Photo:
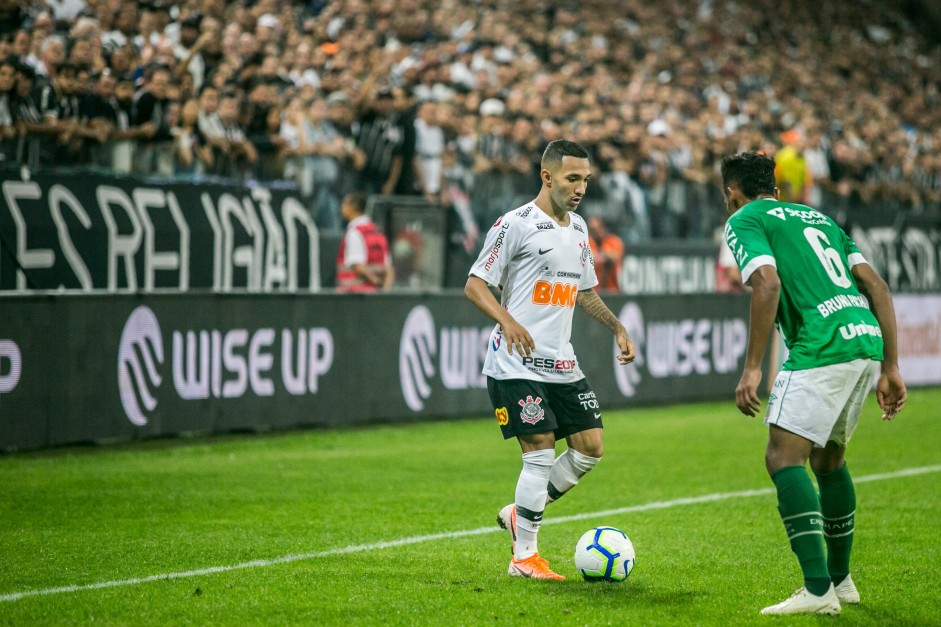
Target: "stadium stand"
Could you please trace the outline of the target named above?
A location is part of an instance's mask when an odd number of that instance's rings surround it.
[[[351,190],[417,196],[457,211],[469,251],[496,215],[533,197],[540,148],[551,139],[570,136],[590,149],[597,172],[585,209],[608,219],[627,243],[659,238],[709,239],[723,221],[716,172],[718,157],[733,150],[758,148],[781,155],[781,179],[791,197],[839,214],[863,203],[917,213],[941,212],[941,109],[935,71],[941,64],[941,50],[906,13],[879,3],[702,0],[543,2],[385,0],[224,2],[220,0],[152,1],[73,0],[60,2],[6,2],[0,8],[0,154],[5,165],[35,169],[72,166],[194,180],[293,180],[299,187],[321,227],[339,229],[338,199]]]

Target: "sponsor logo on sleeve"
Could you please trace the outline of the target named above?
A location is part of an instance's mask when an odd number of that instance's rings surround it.
[[[503,224],[494,244],[490,251],[484,266],[486,271],[490,270],[499,258],[500,252],[505,240],[506,234],[511,223],[507,222]]]

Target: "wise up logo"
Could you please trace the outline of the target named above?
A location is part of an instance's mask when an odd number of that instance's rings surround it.
[[[117,378],[119,397],[127,418],[135,425],[144,426],[157,409],[159,400],[171,393],[165,377],[166,367],[170,368],[172,391],[179,400],[236,399],[247,396],[264,397],[312,395],[318,393],[320,378],[330,371],[334,357],[334,342],[331,330],[324,328],[278,329],[267,327],[252,329],[243,328],[174,330],[169,333],[170,342],[166,343],[157,315],[147,306],[139,306],[132,312],[124,326],[118,349]]]
[[[482,364],[487,350],[492,327],[442,327],[439,333],[430,310],[425,305],[418,305],[410,311],[403,326],[399,351],[399,369],[401,390],[407,406],[414,411],[421,411],[433,392],[432,384],[437,377],[446,390],[461,390],[486,387],[486,378],[481,374]]]
[[[151,412],[157,407],[157,401],[153,394],[163,381],[157,366],[164,363],[164,348],[159,323],[153,311],[143,305],[134,310],[126,323],[120,340],[118,356],[118,385],[120,399],[126,415],[133,424],[140,426],[147,424],[147,418],[144,411]]]
[[[22,373],[22,357],[21,352],[18,346],[13,340],[8,339],[0,340],[0,394],[10,393],[17,387]]]

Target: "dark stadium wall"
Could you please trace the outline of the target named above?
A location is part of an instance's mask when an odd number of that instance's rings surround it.
[[[317,295],[226,295],[200,294],[2,296],[0,307],[0,450],[30,449],[80,442],[103,442],[188,433],[246,431],[490,415],[491,411],[481,370],[493,326],[461,294]],[[692,296],[611,297],[607,299],[637,342],[640,354],[636,366],[616,367],[612,334],[596,323],[577,314],[573,340],[583,368],[606,407],[725,397],[734,389],[746,342],[747,298],[716,294]]]
[[[112,442],[173,435],[352,425],[493,415],[480,365],[492,345],[489,339],[493,325],[460,294],[316,295],[199,294],[0,296],[0,451],[31,449],[85,442]],[[616,364],[617,349],[608,330],[576,312],[572,338],[580,364],[605,409],[710,399],[728,400],[730,413],[747,341],[748,295],[605,296],[637,344],[637,361],[626,368]],[[900,367],[911,385],[941,385],[941,295],[904,295],[895,297],[899,321]]]

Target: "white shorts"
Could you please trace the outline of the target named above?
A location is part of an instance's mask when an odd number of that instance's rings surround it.
[[[797,371],[781,371],[775,379],[766,412],[765,424],[774,425],[812,441],[816,448],[823,448],[829,440],[843,446],[847,444],[856,428],[863,403],[872,387],[878,370],[878,362],[867,359],[859,359],[850,362]]]

